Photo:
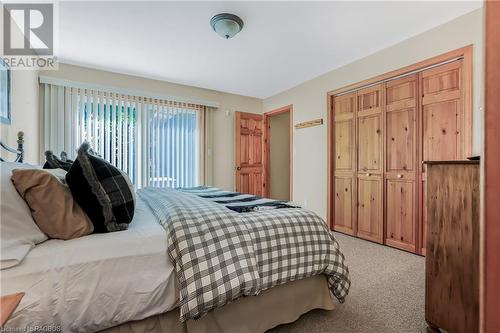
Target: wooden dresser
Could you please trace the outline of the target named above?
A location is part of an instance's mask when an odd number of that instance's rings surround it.
[[[427,244],[426,267],[425,317],[428,324],[428,332],[438,332],[440,328],[451,333],[474,333],[479,331],[479,227],[480,201],[479,180],[480,174],[479,161],[441,161],[437,162],[426,162],[427,168]]]

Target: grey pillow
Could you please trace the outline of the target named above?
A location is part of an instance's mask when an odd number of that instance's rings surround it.
[[[61,158],[59,158],[55,155],[53,153],[50,149],[45,152],[46,161],[44,165],[43,164],[43,169],[62,169],[66,171],[70,169],[73,162],[73,161],[67,159],[67,155],[65,151],[61,152]]]

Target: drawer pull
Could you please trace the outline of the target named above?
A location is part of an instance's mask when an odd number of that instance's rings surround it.
[[[397,177],[398,178],[403,178],[403,175],[402,174],[398,174]]]
[[[371,176],[371,173],[366,173],[367,178],[368,177]]]

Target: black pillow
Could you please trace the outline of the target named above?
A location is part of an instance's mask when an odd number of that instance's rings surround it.
[[[100,233],[118,231],[127,229],[134,215],[135,201],[135,194],[131,183],[127,175],[106,161],[89,153],[90,148],[89,144],[84,142],[79,149],[77,158],[66,175],[66,181],[72,193],[74,199],[86,213],[94,225],[94,232]]]
[[[60,159],[55,156],[52,151],[49,150],[45,152],[46,160],[45,164],[43,165],[43,169],[59,169],[57,168],[63,169],[66,171],[68,171],[73,163],[74,162],[68,159],[67,160],[67,155],[64,151],[60,153],[62,154]]]

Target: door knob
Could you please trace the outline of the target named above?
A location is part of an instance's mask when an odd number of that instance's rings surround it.
[[[402,174],[398,174],[397,177],[398,178],[403,178],[403,175]]]
[[[368,177],[371,176],[371,173],[366,173],[367,178]]]
[[[239,166],[235,168],[237,169],[235,170],[240,171],[241,169],[241,167]]]

